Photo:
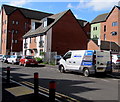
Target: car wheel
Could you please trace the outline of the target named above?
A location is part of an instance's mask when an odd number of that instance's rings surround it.
[[[24,67],[28,66],[26,65],[28,64],[24,63]]]
[[[14,62],[12,61],[13,66],[14,64]]]
[[[19,62],[19,65],[22,66],[22,64],[23,63]]]
[[[89,68],[85,68],[83,72],[84,76],[87,77],[91,74],[90,73],[88,69]]]
[[[7,61],[3,60],[3,64],[4,63]]]
[[[61,73],[65,73],[65,71],[64,66],[61,65],[59,69]]]

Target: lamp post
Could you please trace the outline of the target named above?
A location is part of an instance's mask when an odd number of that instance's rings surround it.
[[[13,47],[13,38],[14,30],[12,30],[11,41],[11,53],[12,55]]]
[[[111,42],[112,44],[111,39],[112,31],[110,34],[110,53],[111,51],[112,47],[111,44],[112,46]]]

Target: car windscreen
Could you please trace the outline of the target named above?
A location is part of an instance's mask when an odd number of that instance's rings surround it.
[[[26,56],[26,59],[33,59],[35,57],[33,56]]]
[[[120,55],[117,55],[118,59],[120,59]]]
[[[3,57],[7,58],[10,58],[10,55],[6,55]]]

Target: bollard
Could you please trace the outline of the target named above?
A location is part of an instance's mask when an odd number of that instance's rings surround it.
[[[35,97],[38,97],[38,73],[34,73],[34,93]]]
[[[50,102],[55,102],[55,93],[56,85],[55,81],[50,81],[49,86],[49,98]]]
[[[10,80],[10,67],[7,67],[7,81],[9,84]]]

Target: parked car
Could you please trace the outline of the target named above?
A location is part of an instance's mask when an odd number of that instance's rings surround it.
[[[22,56],[18,55],[11,55],[10,58],[7,59],[8,63],[17,64],[19,64],[19,62]]]
[[[2,61],[3,57],[3,55],[0,55],[0,61]]]
[[[1,58],[2,62],[7,63],[9,61],[6,59],[10,58],[10,55],[3,55],[3,56],[2,60]]]
[[[120,68],[120,54],[112,54],[112,64],[113,68]]]
[[[63,57],[61,55],[58,55],[54,56],[54,57],[56,61],[56,64],[59,64],[59,60]]]
[[[35,59],[34,56],[22,56],[22,58],[20,60],[19,65],[24,65],[25,67],[29,65],[36,65],[37,67],[38,63]]]

